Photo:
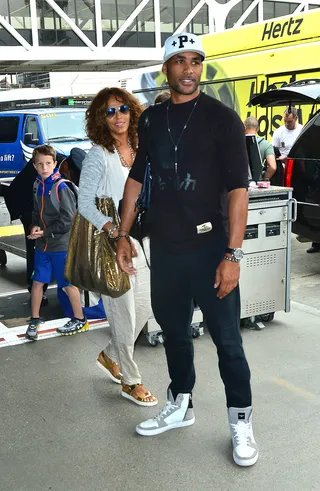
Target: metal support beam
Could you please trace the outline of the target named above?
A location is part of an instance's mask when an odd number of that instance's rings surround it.
[[[10,23],[9,24],[1,14],[0,17],[0,23],[16,40],[27,50],[31,50],[32,48],[32,46],[12,27]],[[6,49],[8,49],[7,46]]]
[[[186,27],[191,21],[206,2],[206,0],[200,0],[198,3],[192,10],[181,24],[179,25],[174,34],[176,34],[183,31]]]
[[[33,47],[38,47],[39,45],[39,40],[37,22],[37,13],[36,0],[30,0],[30,7],[31,23]]]
[[[207,0],[208,10],[208,21],[209,33],[212,34],[215,32],[214,15],[214,6],[212,2],[208,1]]]
[[[133,22],[135,19],[146,5],[148,4],[150,0],[142,0],[140,3],[118,30],[112,37],[105,46],[105,50],[109,50],[121,36],[125,31]]]
[[[96,31],[97,47],[102,49],[103,45],[102,22],[101,7],[101,0],[95,0],[95,23]]]
[[[45,0],[51,7],[61,18],[65,20],[65,21],[78,36],[92,51],[94,51],[96,47],[91,41],[81,30],[65,12],[58,6],[54,0]]]
[[[258,5],[260,1],[261,0],[254,0],[240,17],[233,27],[236,28],[242,25],[245,20],[250,14]]]
[[[154,10],[155,30],[155,44],[156,48],[161,48],[161,28],[160,9],[160,1],[158,0],[154,0]]]

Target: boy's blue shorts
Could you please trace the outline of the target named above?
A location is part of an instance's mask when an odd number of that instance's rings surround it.
[[[44,252],[35,248],[34,263],[34,270],[32,276],[32,280],[47,284],[51,283],[55,277],[58,287],[63,288],[72,285],[64,278],[64,270],[66,261],[67,251],[51,252]]]

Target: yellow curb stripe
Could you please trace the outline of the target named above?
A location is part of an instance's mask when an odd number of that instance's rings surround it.
[[[300,395],[307,399],[312,400],[316,399],[316,394],[314,394],[294,385],[287,381],[283,379],[275,377],[271,377],[271,380],[276,383],[276,384],[289,390],[290,391]]]
[[[0,226],[0,237],[6,237],[11,236],[24,234],[24,230],[22,225],[12,225],[8,226]]]

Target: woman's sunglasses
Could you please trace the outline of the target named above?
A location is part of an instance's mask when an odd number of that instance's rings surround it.
[[[106,109],[106,113],[107,117],[111,118],[115,115],[116,111],[118,111],[123,114],[128,114],[130,110],[129,106],[127,105],[121,105],[116,108],[114,107],[110,107]]]

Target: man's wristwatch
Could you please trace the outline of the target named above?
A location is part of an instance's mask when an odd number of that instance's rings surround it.
[[[230,257],[226,255],[225,254],[224,259],[234,262],[240,262],[244,255],[244,253],[242,249],[240,248],[226,248],[226,252],[228,255],[229,253],[231,257]]]

